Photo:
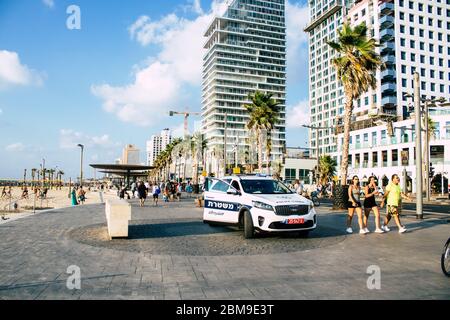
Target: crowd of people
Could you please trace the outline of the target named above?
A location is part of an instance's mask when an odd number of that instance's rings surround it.
[[[119,198],[124,199],[139,198],[141,208],[145,205],[146,198],[151,194],[153,202],[153,205],[157,206],[161,194],[163,202],[168,202],[172,200],[180,201],[181,199],[182,192],[186,192],[190,198],[193,191],[193,187],[191,182],[182,183],[174,181],[169,180],[158,183],[139,180],[137,183],[135,182],[132,183],[130,189],[125,184],[118,188],[118,194]],[[129,189],[131,191],[131,197],[128,191]]]
[[[400,177],[395,173],[391,178],[391,182],[387,185],[384,192],[380,192],[377,180],[374,176],[369,177],[367,185],[363,187],[360,186],[360,181],[357,175],[353,177],[348,189],[348,205],[347,226],[346,233],[353,233],[352,221],[355,211],[358,218],[359,234],[365,234],[370,233],[368,226],[369,215],[373,211],[375,218],[375,233],[384,233],[390,231],[388,225],[393,217],[400,234],[408,231],[401,223],[400,216],[401,210],[402,198],[412,200],[409,196],[403,192],[400,186]],[[313,195],[319,195],[332,197],[332,184],[323,185],[319,183],[317,184],[305,185],[297,179],[289,187],[301,195],[309,198]],[[386,215],[382,225],[381,218],[380,209],[386,207]],[[382,197],[379,205],[377,204],[376,199],[377,196]],[[364,201],[361,201],[361,195],[364,195]]]
[[[409,196],[403,192],[400,186],[400,179],[398,175],[394,174],[390,182],[387,186],[383,195],[379,206],[374,198],[380,194],[377,187],[377,182],[374,176],[369,177],[369,182],[364,188],[364,201],[362,204],[360,199],[361,189],[358,176],[354,176],[348,190],[348,196],[349,198],[348,207],[347,226],[346,233],[353,233],[352,224],[352,219],[355,211],[358,217],[359,234],[366,234],[370,232],[367,226],[368,219],[371,211],[374,211],[376,228],[373,232],[378,233],[390,232],[388,225],[393,216],[399,233],[403,233],[408,230],[401,223],[400,218],[402,198],[412,200]],[[383,208],[387,203],[386,211],[386,215],[384,219],[383,225],[381,225],[379,208]]]

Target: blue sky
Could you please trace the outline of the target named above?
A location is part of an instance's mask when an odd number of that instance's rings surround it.
[[[145,160],[145,140],[167,127],[182,135],[182,117],[168,117],[167,110],[172,109],[199,111],[201,103],[201,82],[202,32],[215,13],[219,15],[224,6],[221,0],[167,0],[163,1],[131,0],[126,1],[112,0],[0,0],[0,153],[0,178],[21,178],[25,169],[37,168],[44,158],[48,168],[62,168],[66,173],[66,178],[76,177],[79,170],[79,143],[85,144],[85,163],[111,162],[120,157],[123,146],[129,143],[137,145],[141,150],[141,161]],[[308,119],[307,36],[302,30],[307,22],[308,14],[305,0],[288,0],[287,5],[288,49],[288,84],[287,95],[288,115],[287,146],[306,146],[307,131],[298,127]],[[65,23],[71,15],[65,11],[73,4],[79,7],[81,15],[81,29],[70,30]],[[93,170],[86,165],[84,169],[88,177],[93,176]],[[191,119],[190,130],[195,126]]]

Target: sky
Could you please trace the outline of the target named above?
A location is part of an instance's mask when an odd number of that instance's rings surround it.
[[[0,0],[0,155],[0,178],[22,178],[25,169],[38,168],[45,160],[45,167],[64,171],[66,179],[79,176],[80,160],[80,143],[84,145],[84,177],[94,177],[94,171],[87,165],[91,163],[111,163],[120,157],[125,144],[135,144],[141,151],[141,161],[145,162],[146,140],[163,129],[170,128],[175,136],[183,136],[183,116],[169,117],[168,110],[201,111],[201,80],[204,31],[215,15],[220,15],[226,7],[223,0],[72,0]],[[307,132],[301,125],[309,122],[308,99],[308,56],[307,35],[303,30],[308,21],[307,0],[286,0],[287,48],[287,146],[292,147],[307,146]],[[191,117],[189,127],[191,132],[199,118]]]

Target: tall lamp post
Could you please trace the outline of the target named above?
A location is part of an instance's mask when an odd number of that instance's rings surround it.
[[[429,107],[436,106],[437,102],[441,103],[445,103],[446,99],[442,97],[437,99],[431,99],[421,98],[420,101],[424,103],[424,113],[425,135],[425,160],[424,158],[425,166],[425,172],[424,172],[426,192],[426,200],[430,202],[430,178],[429,174],[430,170],[430,158],[429,131],[428,133],[429,127],[428,119],[429,117]]]
[[[80,166],[80,186],[82,186],[83,180],[83,157],[84,145],[80,144],[76,145],[81,148]]]

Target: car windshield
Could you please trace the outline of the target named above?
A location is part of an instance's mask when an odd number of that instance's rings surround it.
[[[257,180],[240,180],[243,189],[245,193],[254,194],[289,194],[293,193],[287,186],[280,182],[275,180],[264,180],[261,179]]]

